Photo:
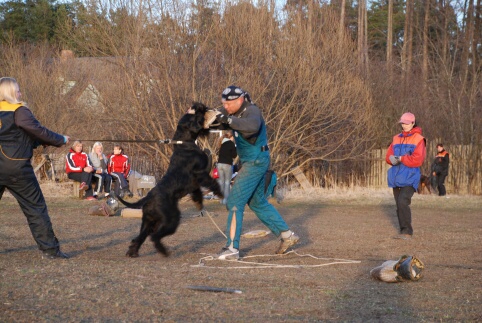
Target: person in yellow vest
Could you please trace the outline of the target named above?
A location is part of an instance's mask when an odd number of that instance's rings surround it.
[[[42,253],[42,258],[50,259],[69,258],[69,256],[61,251],[59,242],[54,233],[45,200],[31,164],[31,159],[33,155],[33,149],[41,145],[63,146],[70,141],[70,137],[56,133],[42,126],[24,102],[20,101],[21,93],[17,81],[10,77],[1,77],[0,82],[0,200],[6,188],[15,197],[26,218],[33,237]]]
[[[439,196],[446,196],[446,189],[444,183],[445,179],[448,175],[449,163],[449,154],[444,148],[443,144],[440,142],[437,146],[437,154],[432,165],[432,176],[436,178],[437,188]]]

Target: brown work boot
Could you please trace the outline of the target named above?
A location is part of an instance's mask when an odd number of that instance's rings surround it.
[[[280,239],[281,241],[279,246],[276,252],[276,254],[284,254],[287,250],[289,248],[296,244],[299,241],[300,237],[293,232],[292,232],[289,238],[284,239],[282,238]]]

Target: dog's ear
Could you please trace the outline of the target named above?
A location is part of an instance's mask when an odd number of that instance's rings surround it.
[[[190,125],[189,127],[189,131],[194,134],[195,134],[196,138],[204,127],[204,120],[205,114],[208,109],[205,105],[199,102],[194,102],[191,108],[195,110],[194,119]]]
[[[197,112],[204,114],[208,109],[208,107],[202,103],[198,102],[194,102],[191,108],[195,110]]]

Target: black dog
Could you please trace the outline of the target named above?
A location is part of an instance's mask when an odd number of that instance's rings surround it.
[[[200,136],[205,136],[209,135],[209,129],[204,129],[204,116],[208,108],[200,103],[194,103],[190,110],[180,119],[172,141],[182,141],[182,144],[175,144],[173,153],[166,173],[155,187],[142,199],[135,203],[129,203],[118,197],[123,204],[130,208],[142,208],[142,223],[140,233],[131,243],[126,255],[130,257],[139,257],[138,252],[145,239],[150,235],[156,249],[167,257],[169,253],[161,242],[162,237],[174,234],[180,222],[180,211],[178,205],[180,199],[189,194],[197,206],[201,210],[203,206],[203,194],[200,187],[206,188],[222,199],[219,183],[209,175],[208,162],[208,156],[196,145],[195,140]]]

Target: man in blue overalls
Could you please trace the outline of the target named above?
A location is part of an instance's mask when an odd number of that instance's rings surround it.
[[[238,155],[242,165],[234,183],[226,204],[228,215],[226,232],[228,237],[226,245],[218,255],[218,259],[239,259],[239,246],[245,207],[246,203],[256,215],[271,231],[274,235],[280,238],[281,242],[276,254],[284,254],[288,248],[296,244],[299,240],[299,236],[292,232],[277,210],[268,201],[265,196],[265,176],[270,164],[270,158],[265,121],[258,106],[251,102],[249,94],[237,86],[229,86],[222,93],[223,108],[220,109],[216,119],[221,124],[221,128],[233,129]]]

